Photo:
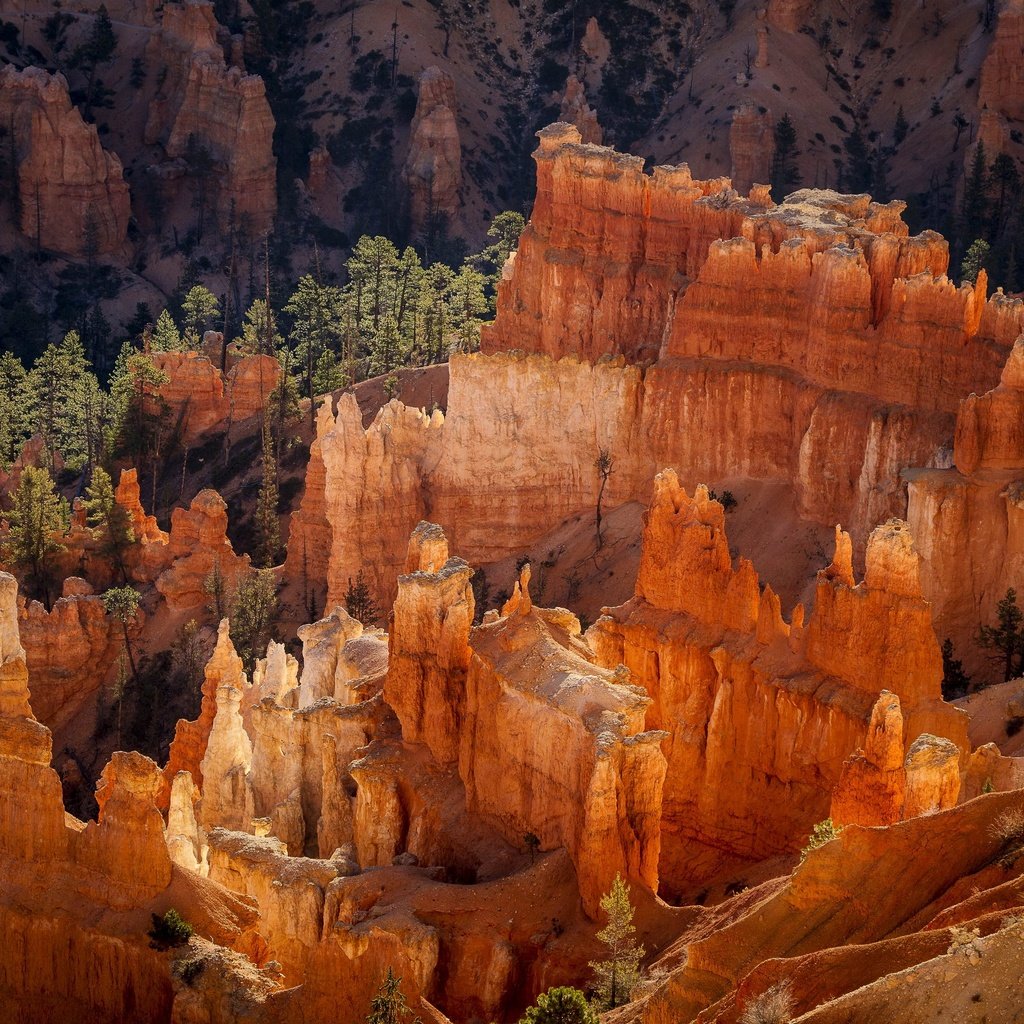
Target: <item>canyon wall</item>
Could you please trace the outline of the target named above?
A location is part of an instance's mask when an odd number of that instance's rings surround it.
[[[21,71],[10,65],[0,69],[0,122],[12,135],[9,145],[15,161],[16,196],[14,204],[21,234],[42,248],[70,256],[105,254],[118,250],[124,243],[130,215],[130,198],[119,158],[102,147],[96,127],[84,122],[78,109],[71,104],[65,76],[30,67]]]
[[[742,557],[734,570],[726,536],[723,508],[700,486],[690,499],[672,470],[659,474],[644,531],[643,551],[634,600],[600,618],[587,634],[601,665],[624,664],[652,698],[647,727],[668,730],[660,870],[666,893],[714,876],[731,858],[757,861],[800,846],[815,823],[826,817],[847,756],[864,744],[881,690],[897,696],[903,711],[900,757],[921,732],[949,737],[962,752],[967,750],[966,717],[940,700],[941,659],[918,578],[918,559],[905,525],[892,520],[868,538],[865,582],[854,584],[851,538],[837,530],[836,559],[818,578],[814,612],[806,621],[799,605],[786,622],[771,587],[761,588],[751,563]]]
[[[1021,305],[999,293],[986,300],[984,282],[957,288],[946,278],[947,244],[932,231],[910,237],[900,215],[904,204],[802,189],[774,207],[763,188],[743,199],[725,179],[695,181],[686,167],[660,168],[645,176],[641,159],[580,143],[577,129],[557,124],[539,133],[537,199],[532,217],[499,283],[497,319],[484,328],[481,354],[451,356],[448,412],[427,415],[392,401],[365,430],[354,399],[340,398],[336,414],[320,413],[316,462],[303,503],[322,538],[324,517],[333,535],[326,572],[327,608],[341,599],[360,566],[366,569],[380,604],[393,600],[405,539],[421,517],[437,522],[471,562],[490,562],[520,552],[554,526],[595,506],[600,479],[593,462],[605,448],[615,464],[604,496],[609,506],[646,498],[656,472],[672,465],[687,486],[736,476],[785,482],[795,489],[799,514],[812,523],[846,523],[859,559],[874,524],[906,513],[905,468],[948,466],[958,403],[969,391],[993,386],[1024,320]]]

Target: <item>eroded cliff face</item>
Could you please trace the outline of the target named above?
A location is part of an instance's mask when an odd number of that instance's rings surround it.
[[[80,256],[91,249],[94,255],[115,252],[124,244],[130,213],[129,191],[118,156],[103,149],[95,126],[86,124],[71,102],[65,77],[31,67],[21,71],[10,65],[0,70],[0,121],[11,134],[9,146],[16,165],[9,171],[16,180],[19,229],[27,239],[46,249],[70,256]]]
[[[922,578],[924,592],[933,605],[937,634],[952,639],[955,654],[979,680],[1000,676],[1003,666],[986,657],[974,644],[979,624],[995,623],[997,604],[1009,587],[1017,588],[1024,559],[1024,440],[1021,430],[1021,416],[1024,409],[1024,336],[1015,342],[997,386],[987,392],[967,395],[962,402],[957,416],[952,468],[909,471],[909,520],[923,557]],[[1020,299],[1011,304],[1021,308]]]
[[[837,531],[836,559],[818,578],[814,611],[807,621],[799,605],[787,623],[771,587],[761,589],[751,563],[741,558],[733,569],[721,508],[701,486],[690,499],[671,470],[659,475],[644,532],[644,547],[634,600],[600,618],[587,635],[602,665],[625,664],[652,699],[647,726],[669,730],[663,812],[661,874],[669,893],[714,877],[731,858],[751,861],[798,849],[816,821],[825,819],[846,758],[877,728],[871,712],[883,689],[898,697],[903,711],[899,762],[911,740],[924,731],[950,737],[961,751],[967,750],[965,718],[940,700],[941,659],[918,580],[918,559],[904,524],[893,521],[874,531],[868,541],[866,581],[854,584],[850,538]]]
[[[685,167],[657,169],[647,177],[639,159],[581,143],[576,128],[560,124],[540,132],[537,199],[532,218],[499,284],[497,320],[484,329],[481,355],[451,356],[448,413],[429,416],[392,401],[365,430],[354,399],[320,413],[316,455],[304,502],[316,538],[331,528],[326,608],[338,602],[361,566],[383,605],[393,600],[405,538],[427,511],[471,562],[491,562],[519,552],[560,522],[593,508],[601,481],[593,465],[599,448],[608,450],[615,467],[604,496],[610,506],[631,500],[646,502],[655,473],[673,465],[686,485],[732,477],[782,481],[795,488],[799,513],[811,523],[846,523],[859,559],[874,524],[906,513],[905,468],[947,466],[957,404],[970,390],[993,385],[1024,320],[1021,305],[998,293],[986,301],[984,282],[957,288],[944,276],[949,256],[943,239],[931,232],[909,237],[899,202],[876,204],[866,197],[803,189],[775,207],[763,189],[741,198],[726,179],[697,182]],[[302,541],[296,541],[288,562],[295,567]]]
[[[220,224],[226,227],[232,219],[246,218],[255,233],[269,229],[276,209],[276,162],[272,149],[274,123],[262,79],[227,63],[217,39],[217,25],[212,5],[190,0],[164,5],[159,31],[153,34],[147,46],[147,62],[164,70],[159,91],[151,103],[145,130],[146,145],[160,144],[171,161],[192,156],[189,145],[205,148],[217,172],[213,178],[216,211]]]

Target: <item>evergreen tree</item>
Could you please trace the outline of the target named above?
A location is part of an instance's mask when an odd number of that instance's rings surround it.
[[[645,949],[634,940],[635,930],[632,920],[634,911],[629,898],[629,888],[617,873],[610,890],[601,898],[600,907],[608,917],[608,923],[596,936],[608,949],[607,959],[589,963],[595,974],[596,1004],[601,1011],[612,1009],[629,1001],[631,991],[640,980],[639,965]]]
[[[942,644],[941,651],[943,667],[942,694],[944,699],[950,701],[964,696],[969,691],[971,680],[964,670],[962,660],[955,658],[953,646],[951,639],[947,637]]]
[[[183,342],[186,349],[197,351],[201,348],[202,338],[205,331],[213,329],[220,315],[219,303],[215,295],[203,285],[194,285],[187,293],[182,303]]]
[[[961,208],[961,224],[960,237],[964,239],[975,239],[984,237],[987,224],[988,202],[987,194],[989,182],[986,155],[983,143],[979,141],[975,150],[965,185]]]
[[[322,284],[309,273],[301,278],[295,291],[284,308],[293,320],[291,338],[295,346],[296,361],[305,368],[306,396],[310,402],[311,428],[315,420],[314,399],[318,393],[325,393],[318,387],[327,384],[334,384],[341,379],[336,372],[345,324],[344,300],[340,287]],[[335,390],[331,387],[324,390]]]
[[[83,391],[98,391],[98,383],[89,371],[80,337],[76,331],[70,331],[58,345],[49,345],[36,361],[29,375],[29,386],[32,390],[31,404],[37,418],[33,428],[42,436],[45,467],[53,469],[55,453],[59,451],[70,468],[79,470],[88,460],[88,445],[87,422],[82,402]]]
[[[168,381],[167,374],[157,368],[149,356],[136,352],[127,344],[122,348],[110,379],[110,399],[111,409],[107,434],[107,447],[110,454],[123,454],[137,462],[145,458],[156,459],[166,426],[167,407],[158,390]]]
[[[244,315],[241,348],[247,354],[259,354],[274,355],[283,346],[283,338],[278,332],[275,314],[264,299],[255,299]]]
[[[129,661],[134,681],[139,683],[139,675],[129,630],[129,626],[134,622],[138,612],[140,600],[139,594],[133,587],[126,585],[107,590],[102,597],[106,613],[121,625],[125,652]]]
[[[991,250],[989,243],[981,238],[977,238],[968,248],[961,265],[961,282],[975,283],[981,269],[985,269]]]
[[[158,316],[152,335],[152,347],[154,351],[165,352],[183,351],[185,346],[178,328],[168,310],[164,308]]]
[[[256,564],[262,568],[269,568],[276,564],[281,546],[279,518],[279,494],[277,478],[277,469],[268,412],[264,415],[262,433],[262,479],[255,512],[256,548]]]
[[[28,588],[33,595],[40,597],[47,608],[51,607],[51,593],[55,580],[56,556],[66,549],[60,538],[66,531],[69,520],[68,503],[56,493],[52,479],[45,469],[28,466],[23,469],[18,486],[14,492],[12,508],[6,516],[10,529],[4,547],[4,559],[15,567],[23,571]]]
[[[993,658],[1002,662],[1005,682],[1020,673],[1020,660],[1024,652],[1024,614],[1017,606],[1015,588],[1009,588],[997,605],[997,625],[980,627],[976,641],[979,647],[993,652]]]
[[[771,170],[771,185],[773,194],[778,202],[792,190],[792,186],[799,184],[800,178],[795,162],[798,154],[796,131],[788,112],[775,124],[774,133],[775,148]]]
[[[898,146],[903,142],[907,135],[909,130],[909,125],[906,119],[902,105],[898,109],[893,131],[893,137],[895,145]]]
[[[20,361],[10,352],[2,352],[0,356],[0,469],[7,470],[19,456],[24,443],[31,434],[34,412],[32,406],[33,397],[29,385],[28,375]]]
[[[376,996],[371,1001],[370,1011],[366,1018],[366,1024],[404,1024],[405,1018],[413,1015],[413,1011],[408,1006],[405,997],[400,988],[401,978],[394,975],[392,970],[389,966]],[[422,1024],[421,1019],[415,1015],[409,1024]]]
[[[484,294],[484,276],[469,265],[464,265],[456,276],[451,287],[451,309],[452,325],[457,334],[459,349],[465,353],[479,349],[480,327],[483,315],[488,311],[488,304]]]
[[[252,571],[240,581],[232,603],[230,626],[231,639],[251,678],[257,659],[266,653],[266,648],[273,637],[272,632],[273,619],[277,609],[277,581],[273,570],[264,568]]]
[[[129,512],[116,500],[116,494],[111,477],[101,465],[94,469],[90,484],[87,488],[84,502],[87,523],[102,540],[101,552],[112,559],[121,577],[123,583],[127,583],[126,552],[136,540]]]
[[[93,106],[102,105],[102,97],[98,94],[96,76],[99,66],[109,62],[115,53],[117,45],[117,37],[105,5],[101,4],[94,19],[89,33],[84,42],[74,50],[69,61],[71,67],[83,71],[87,79],[84,115],[87,120],[91,119]]]
[[[528,1008],[518,1024],[600,1024],[600,1018],[588,1003],[583,993],[576,988],[568,987],[555,987],[538,996],[536,1004]]]
[[[424,359],[428,364],[447,360],[451,325],[450,298],[455,279],[455,273],[444,264],[433,264],[425,270],[420,291],[418,316],[422,324],[420,335]]]
[[[344,599],[348,614],[359,621],[366,627],[375,624],[381,612],[372,597],[369,585],[361,567],[354,582],[349,576],[347,592]]]
[[[373,334],[370,345],[370,375],[375,376],[386,374],[403,364],[408,354],[398,330],[398,326],[393,317],[386,315],[380,320],[378,329]]]

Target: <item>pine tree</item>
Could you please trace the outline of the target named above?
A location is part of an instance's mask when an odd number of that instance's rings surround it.
[[[31,433],[34,411],[32,407],[33,396],[29,386],[28,375],[19,359],[10,352],[2,352],[0,356],[0,469],[7,470],[19,456],[23,445]]]
[[[988,242],[981,238],[977,238],[968,248],[961,265],[961,282],[975,283],[980,271],[985,268],[991,252],[991,248]]]
[[[344,332],[345,317],[343,293],[339,287],[321,284],[313,275],[307,274],[300,279],[296,290],[284,307],[294,320],[290,336],[295,348],[296,359],[305,369],[306,395],[310,403],[311,428],[315,423],[314,399],[324,384],[333,384],[341,378],[335,376]],[[324,390],[335,390],[331,387]]]
[[[595,974],[596,1004],[601,1011],[612,1009],[629,1001],[631,991],[640,980],[639,965],[645,949],[634,940],[636,928],[632,923],[634,910],[629,898],[629,888],[617,873],[610,890],[601,898],[600,907],[608,917],[608,924],[595,936],[607,947],[608,956],[606,960],[589,962]]]
[[[87,75],[85,113],[86,120],[91,119],[92,107],[97,104],[96,72],[99,66],[110,61],[115,53],[117,45],[117,37],[105,5],[101,4],[98,9],[89,33],[84,42],[72,54],[68,65],[81,70]]]
[[[276,564],[280,550],[279,494],[277,478],[277,468],[268,411],[263,417],[262,440],[262,479],[255,512],[256,548],[256,564],[262,568],[268,568]]]
[[[228,613],[228,599],[226,582],[221,567],[219,558],[215,557],[210,571],[204,580],[203,585],[204,592],[211,597],[210,610],[219,623]]]
[[[185,346],[178,328],[168,310],[163,309],[158,317],[152,335],[152,347],[154,351],[163,352],[170,352],[183,351]]]
[[[187,349],[198,351],[201,347],[203,334],[214,327],[220,315],[219,303],[215,295],[203,285],[194,285],[187,293],[182,303],[183,342]]]
[[[901,105],[897,112],[893,130],[893,137],[895,145],[898,146],[903,142],[907,135],[909,130],[909,125],[906,119],[902,105]]]
[[[942,691],[943,698],[950,701],[965,696],[970,687],[971,680],[964,670],[962,660],[955,658],[953,645],[951,638],[946,638],[942,644],[941,651],[943,668]]]
[[[278,332],[276,318],[271,307],[268,315],[268,303],[263,299],[255,299],[244,315],[241,348],[247,354],[259,354],[274,355],[283,344],[283,338]]]
[[[386,315],[379,322],[378,329],[374,332],[370,344],[370,375],[375,376],[386,374],[403,364],[406,353],[397,325],[393,317]]]
[[[1020,660],[1024,653],[1024,614],[1017,606],[1015,588],[1009,588],[997,605],[997,625],[980,627],[976,641],[979,647],[993,651],[993,658],[1003,662],[1004,682],[1013,678],[1020,672]]]
[[[45,469],[28,466],[22,471],[18,487],[14,490],[12,507],[6,516],[9,526],[9,532],[4,548],[4,558],[12,565],[24,571],[30,591],[41,597],[47,608],[51,606],[51,592],[54,582],[56,556],[66,549],[60,538],[68,528],[69,516],[67,502],[56,493],[52,479]]]
[[[348,614],[359,621],[366,627],[375,624],[381,612],[372,597],[369,585],[365,578],[362,568],[360,568],[354,582],[349,576],[347,592],[344,599]]]
[[[420,291],[418,316],[422,323],[421,336],[424,355],[426,363],[442,362],[448,358],[449,336],[451,325],[450,298],[455,278],[454,272],[443,264],[434,264],[425,270]]]
[[[136,352],[126,343],[119,355],[110,379],[110,412],[107,436],[107,449],[110,454],[123,454],[138,461],[147,456],[155,456],[159,446],[159,439],[166,426],[165,422],[167,407],[159,392],[168,379],[167,374],[157,368],[149,356]]]
[[[488,311],[488,304],[484,292],[485,278],[469,265],[464,265],[456,276],[451,286],[451,313],[453,326],[457,334],[459,347],[464,353],[479,349],[480,327],[483,315]]]
[[[796,130],[788,113],[785,113],[775,126],[774,133],[775,149],[772,162],[771,175],[771,185],[773,194],[778,202],[790,191],[792,186],[799,184],[800,177],[794,161],[798,155]]]
[[[600,1018],[588,1003],[585,996],[580,990],[570,987],[555,987],[538,996],[536,1004],[528,1009],[518,1024],[600,1024]]]
[[[116,494],[111,477],[102,466],[94,468],[90,484],[87,488],[84,504],[87,523],[102,540],[101,552],[112,558],[123,582],[127,584],[126,552],[136,540],[129,512],[116,500]]]
[[[129,661],[134,681],[139,682],[138,670],[128,627],[134,622],[138,612],[140,600],[139,594],[133,587],[126,585],[107,590],[102,597],[106,613],[121,625],[125,652]]]
[[[272,626],[277,607],[277,582],[273,569],[258,569],[251,572],[240,581],[232,603],[230,622],[230,637],[251,678],[257,658],[265,654],[268,643],[272,638]]]
[[[366,1024],[404,1024],[405,1018],[413,1015],[413,1011],[408,1007],[406,999],[400,988],[402,979],[394,975],[392,970],[389,966],[376,996],[371,1001],[370,1011],[366,1018]],[[421,1018],[414,1016],[410,1024],[422,1024]]]
[[[963,240],[984,238],[987,221],[988,203],[987,193],[989,184],[987,160],[984,145],[980,140],[975,150],[965,185],[961,209],[961,227],[960,236]]]

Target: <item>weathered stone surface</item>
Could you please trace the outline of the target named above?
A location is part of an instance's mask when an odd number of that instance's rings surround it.
[[[734,570],[725,533],[724,512],[702,486],[689,498],[671,470],[659,475],[644,532],[644,545],[634,600],[600,618],[587,635],[602,665],[625,664],[652,698],[646,726],[670,730],[662,822],[661,887],[669,893],[715,875],[725,854],[751,861],[800,848],[815,823],[826,817],[846,757],[867,742],[879,688],[898,696],[910,738],[924,731],[944,733],[964,752],[967,746],[965,717],[940,701],[941,662],[926,603],[913,588],[917,556],[907,542],[905,525],[890,523],[869,538],[867,580],[854,587],[850,569],[843,567],[845,544],[830,569],[819,574],[814,611],[806,623],[800,605],[786,622],[771,587],[761,590],[752,565],[742,557]]]
[[[427,223],[436,217],[453,218],[458,214],[461,204],[460,192],[462,187],[461,148],[457,118],[457,105],[454,80],[438,67],[429,67],[420,75],[416,110],[410,131],[410,144],[403,171],[403,177],[409,196],[411,222],[414,231],[422,230]]]
[[[276,162],[272,149],[274,122],[261,77],[227,65],[216,34],[217,25],[211,4],[190,0],[163,6],[160,30],[152,35],[147,48],[147,60],[155,67],[166,68],[157,94],[150,104],[145,132],[146,144],[160,144],[171,161],[187,155],[190,138],[207,150],[218,172],[214,177],[215,208],[221,225],[226,227],[230,219],[246,217],[255,233],[269,229],[276,209]]]
[[[597,112],[588,103],[584,86],[576,74],[570,74],[567,79],[565,91],[562,99],[559,120],[573,125],[578,129],[582,143],[600,145],[603,139],[603,131],[599,123]]]
[[[13,152],[20,214],[19,227],[23,235],[43,248],[78,257],[94,246],[94,254],[115,252],[124,244],[130,213],[130,198],[119,158],[102,147],[96,127],[85,123],[78,109],[71,105],[66,78],[32,66],[20,71],[10,64],[0,70],[0,123],[13,134],[5,145]]]

